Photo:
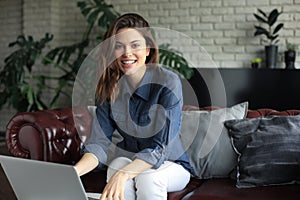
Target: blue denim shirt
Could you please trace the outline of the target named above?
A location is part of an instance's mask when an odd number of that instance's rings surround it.
[[[147,66],[146,72],[139,85],[135,91],[132,90],[125,75],[118,82],[119,93],[114,103],[111,103],[107,101],[102,104],[99,103],[96,110],[97,120],[94,120],[91,135],[85,146],[84,152],[90,152],[96,155],[98,159],[101,163],[106,164],[116,157],[124,156],[133,159],[137,158],[153,165],[153,168],[159,168],[164,161],[169,160],[181,165],[187,170],[192,173],[193,171],[188,158],[183,148],[180,138],[182,99],[182,90],[180,80],[176,74],[160,66],[152,67]]]

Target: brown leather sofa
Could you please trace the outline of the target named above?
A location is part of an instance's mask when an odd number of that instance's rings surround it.
[[[20,157],[38,160],[68,164],[72,165],[80,159],[80,148],[82,144],[82,137],[78,137],[84,135],[89,136],[92,117],[86,107],[79,107],[74,109],[68,108],[64,108],[52,110],[47,110],[35,112],[26,112],[15,115],[7,125],[6,138],[8,148],[11,154],[15,156]],[[219,200],[223,199],[230,200],[240,199],[247,200],[259,200],[300,199],[300,185],[272,186],[249,188],[251,189],[239,189],[235,187],[235,180],[229,179],[215,179],[203,180],[192,178],[190,182],[184,190],[168,194],[168,199],[176,200],[180,199],[189,200],[198,200],[202,199],[209,200]],[[105,185],[106,175],[106,169],[96,170],[82,177],[82,181],[84,186],[88,192],[100,192]],[[280,112],[269,109],[260,109],[256,110],[248,110],[247,118],[253,118],[261,116],[276,115],[295,115],[300,114],[300,110],[289,110]],[[184,109],[195,109],[195,107],[184,107]],[[212,109],[210,106],[204,109]]]

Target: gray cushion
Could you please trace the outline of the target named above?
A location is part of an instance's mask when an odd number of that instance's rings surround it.
[[[237,166],[237,155],[232,146],[227,130],[224,126],[224,121],[232,119],[243,119],[247,113],[248,103],[245,102],[228,108],[226,108],[210,111],[183,111],[182,118],[182,124],[181,135],[183,144],[190,159],[190,162],[194,169],[197,177],[204,179],[229,177],[231,172]]]
[[[278,116],[259,118],[236,120],[232,120],[225,122],[226,127],[228,128],[236,151],[239,155],[238,169],[236,186],[240,188],[252,187],[259,186],[276,185],[298,183],[300,182],[300,115],[296,116]]]

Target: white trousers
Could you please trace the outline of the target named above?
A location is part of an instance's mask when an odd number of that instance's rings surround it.
[[[190,179],[190,173],[186,170],[180,165],[169,161],[167,161],[157,169],[150,169],[144,172],[137,176],[133,179],[127,181],[125,188],[125,200],[167,200],[167,192],[172,192],[181,190],[185,188],[188,183]],[[107,173],[107,182],[113,174],[120,169],[132,162],[130,159],[123,157],[119,157],[112,161],[109,166]]]

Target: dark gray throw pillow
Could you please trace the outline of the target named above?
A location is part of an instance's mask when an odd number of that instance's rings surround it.
[[[230,120],[225,122],[225,126],[227,127],[232,138],[233,145],[236,151],[239,155],[237,173],[237,181],[236,186],[239,188],[243,188],[260,186],[277,185],[300,183],[300,115],[295,116],[276,116],[259,118],[236,120]]]

